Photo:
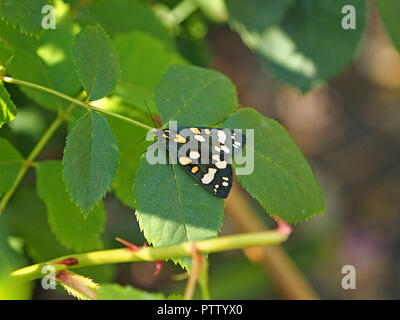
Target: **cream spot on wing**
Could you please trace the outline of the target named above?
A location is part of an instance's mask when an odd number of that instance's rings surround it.
[[[193,161],[187,157],[180,157],[179,160],[180,164],[185,165],[189,164]]]
[[[240,146],[240,142],[237,141],[233,144],[239,146]]]
[[[189,156],[191,159],[196,159],[200,158],[200,153],[197,151],[190,151]]]
[[[178,143],[186,143],[186,139],[180,135],[178,134],[176,134],[174,139],[173,140]]]
[[[222,182],[223,187],[224,186],[228,186],[229,185],[228,182]]]
[[[219,130],[217,131],[218,137],[218,141],[222,144],[224,144],[226,140],[226,135],[224,131],[223,130]]]
[[[223,180],[228,181],[229,181],[229,178],[227,177],[222,177]]]
[[[200,142],[204,142],[205,140],[205,138],[200,135],[195,135],[194,138]]]
[[[225,152],[226,153],[230,153],[229,149],[225,146],[221,146],[220,149],[221,150]]]
[[[203,184],[208,184],[213,181],[215,174],[217,171],[217,169],[213,168],[209,168],[207,173],[203,176],[201,180]]]
[[[227,163],[224,159],[224,161],[219,161],[215,163],[215,166],[219,169],[225,169],[227,165]]]
[[[210,134],[210,130],[208,129],[204,129],[205,133],[209,135]]]
[[[221,148],[217,146],[214,147],[217,152],[220,152],[221,150]]]

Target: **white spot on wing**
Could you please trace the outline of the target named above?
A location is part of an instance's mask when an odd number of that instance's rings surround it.
[[[217,169],[213,168],[209,168],[207,173],[203,176],[201,180],[203,184],[208,184],[213,181],[215,174],[217,171]]]
[[[226,135],[224,131],[223,130],[219,130],[217,131],[218,137],[218,141],[222,144],[224,144],[226,140]]]
[[[224,159],[224,161],[219,161],[215,163],[215,166],[219,169],[225,169],[227,165],[227,163]]]
[[[194,138],[200,142],[204,142],[205,140],[205,139],[203,136],[199,135],[195,135]]]
[[[191,159],[196,159],[200,158],[200,153],[197,151],[190,151],[189,156]]]
[[[230,153],[229,149],[225,146],[221,146],[220,149],[221,150],[228,154]]]

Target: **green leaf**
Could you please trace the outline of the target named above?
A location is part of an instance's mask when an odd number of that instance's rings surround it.
[[[42,200],[38,197],[34,188],[23,187],[19,187],[9,203],[0,217],[0,225],[6,225],[13,236],[23,239],[28,256],[36,263],[75,253],[65,247],[56,239],[51,230],[46,215],[46,207]],[[89,276],[97,282],[105,282],[112,281],[114,272],[114,265],[102,265],[75,269],[81,274]],[[26,204],[29,204],[29,210],[26,210]]]
[[[230,22],[234,27],[235,29],[240,30],[244,28],[249,32],[262,33],[265,29],[268,26],[279,23],[290,7],[294,5],[296,0],[271,0],[267,1],[263,0],[249,0],[245,1],[239,0],[228,0],[226,3],[230,17]]]
[[[0,14],[1,18],[15,26],[19,28],[23,32],[30,34],[38,33],[42,30],[41,23],[43,16],[41,12],[43,7],[47,4],[47,0],[2,0],[0,3]]]
[[[84,116],[80,118],[72,131],[67,138],[66,148],[65,146],[63,160],[65,184],[72,198],[86,214],[92,209],[106,193],[114,177],[118,160],[118,147],[113,133],[105,118],[93,111],[88,111]]]
[[[156,86],[154,94],[154,99],[158,110],[159,110],[163,124],[167,124],[168,121],[173,120],[178,121],[178,126],[202,126],[215,124],[224,120],[234,109],[237,105],[237,97],[235,87],[227,77],[216,71],[201,68],[192,66],[181,66],[177,65],[169,67],[162,79]]]
[[[178,294],[170,294],[167,298],[167,300],[184,300],[184,297],[182,295]]]
[[[276,121],[263,116],[253,109],[249,108],[243,108],[231,115],[224,124],[224,127],[235,129],[254,129],[254,150],[248,139],[245,149],[247,153],[254,152],[254,169],[250,175],[237,175],[240,182],[253,197],[257,199],[268,214],[278,216],[290,223],[297,223],[318,213],[324,213],[324,202],[322,192],[316,181],[313,173],[304,157],[285,129]]]
[[[68,294],[73,296],[78,299],[83,300],[90,300],[96,298],[96,291],[99,285],[90,278],[77,274],[68,270],[61,270],[57,275],[57,280],[67,292]]]
[[[167,49],[162,41],[148,34],[138,31],[134,31],[129,33],[117,35],[114,40],[114,44],[119,55],[121,67],[121,78],[116,88],[115,93],[120,96],[126,101],[147,112],[144,101],[153,106],[153,90],[155,86],[161,79],[168,66],[175,64],[182,64],[186,62],[177,54]],[[156,113],[153,109],[152,113]]]
[[[45,64],[36,54],[31,52],[17,49],[11,61],[7,67],[7,72],[13,77],[22,79],[26,81],[41,85],[47,87],[55,89]],[[29,97],[39,104],[49,109],[54,111],[58,109],[60,101],[60,99],[48,93],[38,90],[26,87],[27,86],[20,86],[21,90]]]
[[[17,48],[27,50],[33,50],[37,42],[36,38],[20,32],[15,28],[4,20],[0,20],[0,33],[2,41],[0,44],[0,46],[8,46],[13,48]],[[6,60],[8,59],[3,59]]]
[[[133,287],[129,286],[124,287],[117,284],[104,284],[100,286],[97,292],[97,300],[162,300],[166,297],[161,293],[153,293],[137,289]]]
[[[16,107],[11,99],[9,94],[4,86],[4,85],[1,80],[0,83],[0,128],[6,123],[10,121],[14,118],[17,113],[17,111]]]
[[[77,73],[75,71],[75,67],[72,54],[73,50],[75,37],[79,29],[78,25],[75,24],[68,20],[63,21],[57,21],[57,29],[45,32],[44,32],[40,39],[36,52],[39,57],[43,60],[46,65],[47,72],[54,89],[70,96],[75,97],[79,94],[81,87]],[[71,103],[58,98],[58,104],[63,107],[65,107]]]
[[[194,1],[204,14],[210,19],[216,22],[224,22],[227,20],[228,16],[226,5],[224,0],[194,0]]]
[[[267,23],[264,29],[258,24],[257,31],[249,30],[242,24],[231,21],[231,26],[237,30],[246,44],[257,53],[270,72],[280,81],[288,84],[306,92],[324,83],[334,77],[350,63],[361,40],[365,27],[366,5],[364,0],[352,3],[356,10],[356,29],[343,30],[341,21],[344,16],[341,12],[343,6],[347,5],[349,1],[343,0],[331,1],[309,0],[307,1],[297,1],[295,6],[291,7],[279,25],[272,26]]]
[[[9,273],[24,266],[28,263],[23,253],[18,250],[11,245],[10,236],[4,224],[0,224],[0,300],[13,300],[30,299],[32,294],[32,284],[28,283],[16,284],[14,279],[9,278]]]
[[[15,194],[7,206],[4,212],[0,218],[0,224],[4,223],[8,226],[13,235],[23,239],[29,256],[35,262],[40,262],[56,258],[70,253],[70,251],[59,243],[52,233],[47,221],[45,205],[37,195],[34,188],[20,187]],[[27,210],[27,204],[29,204],[29,210]]]
[[[170,49],[174,47],[173,42],[159,20],[154,15],[150,9],[145,5],[135,0],[98,0],[80,8],[77,13],[78,19],[82,24],[89,24],[100,23],[111,36],[120,33],[126,33],[135,30],[143,31],[163,41],[166,46]]]
[[[101,26],[97,25],[95,26],[86,26],[76,37],[74,49],[74,57],[77,71],[82,84],[84,87],[90,100],[96,100],[102,98],[110,93],[115,87],[119,78],[119,61],[110,39]]]
[[[400,6],[400,2],[396,0],[376,0],[376,4],[378,8],[380,16],[384,25],[386,30],[398,51],[400,52],[400,23],[399,18]]]
[[[201,186],[179,165],[149,164],[145,156],[142,157],[135,184],[136,214],[141,228],[147,241],[157,247],[167,246],[188,241],[193,241],[216,237],[222,224],[223,206],[223,200],[214,196]],[[190,269],[190,258],[182,258],[177,261],[185,268]]]
[[[36,167],[37,177],[38,175],[37,187],[38,195],[46,204],[48,220],[50,226],[57,239],[66,247],[79,251],[102,249],[102,243],[100,236],[104,228],[105,220],[105,213],[101,204],[97,205],[89,216],[85,217],[81,212],[71,201],[62,178],[62,164],[58,161],[48,161],[38,163]]]
[[[71,53],[77,26],[67,21],[62,21],[57,24],[57,29],[45,32],[42,36],[40,40],[35,40],[29,37],[16,32],[9,27],[0,22],[0,34],[5,38],[4,42],[0,41],[0,59],[6,66],[7,72],[13,77],[51,88],[71,96],[76,96],[81,88],[75,71]],[[55,111],[66,106],[67,102],[48,93],[24,86],[20,86],[21,90],[29,97],[39,104],[51,110]]]
[[[117,197],[126,205],[135,208],[135,203],[133,187],[137,171],[141,157],[149,144],[145,139],[146,135],[146,130],[112,117],[107,117],[110,125],[117,139],[120,152],[118,166],[112,185]],[[121,99],[117,97],[112,97],[111,99],[105,98],[102,106],[108,110],[137,120],[148,125],[152,125],[150,117],[122,103]]]
[[[0,196],[5,192],[10,189],[13,183],[16,178],[19,171],[23,164],[24,160],[18,151],[4,138],[0,138]]]

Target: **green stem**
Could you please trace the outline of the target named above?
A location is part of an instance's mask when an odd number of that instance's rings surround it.
[[[210,296],[208,282],[208,269],[209,263],[208,259],[205,258],[203,264],[199,277],[198,282],[201,292],[203,301],[204,300],[210,300]]]
[[[60,113],[43,135],[38,142],[34,148],[28,156],[24,162],[17,175],[11,187],[4,195],[1,199],[0,204],[0,214],[2,213],[6,206],[8,202],[21,182],[27,171],[32,165],[35,159],[47,143],[54,133],[62,123],[65,117],[66,112],[64,113]],[[69,105],[68,112],[73,109],[73,105]]]
[[[193,243],[200,253],[211,253],[248,247],[257,246],[276,245],[281,243],[287,239],[288,233],[283,233],[279,230],[272,230],[270,231],[232,235],[194,242],[187,242],[176,245],[165,247],[144,247],[139,250],[134,252],[126,248],[98,251],[69,255],[26,267],[12,272],[10,278],[17,283],[25,282],[41,278],[43,275],[41,271],[44,266],[50,264],[72,258],[76,259],[80,262],[76,265],[70,266],[59,264],[54,264],[55,271],[58,272],[64,269],[110,264],[143,261],[157,261],[188,256],[191,256]]]
[[[1,79],[5,82],[17,84],[28,87],[38,90],[46,92],[71,102],[87,109],[97,111],[108,115],[122,120],[139,127],[143,128],[147,130],[152,130],[155,129],[145,124],[127,117],[96,107],[71,97],[60,92],[40,85],[25,81],[13,78],[6,76]]]
[[[195,1],[191,0],[185,0],[181,2],[172,10],[171,9],[171,14],[174,18],[175,23],[178,24],[182,23],[187,18],[197,9],[197,5]]]

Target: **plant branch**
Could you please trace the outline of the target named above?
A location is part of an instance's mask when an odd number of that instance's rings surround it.
[[[203,265],[198,279],[198,283],[201,291],[202,299],[205,300],[209,300],[211,299],[210,295],[209,286],[208,281],[209,283],[208,274],[208,269],[209,263],[207,258],[204,258]]]
[[[178,24],[182,23],[187,18],[197,9],[197,5],[195,1],[191,0],[184,0],[177,5],[177,6],[172,9],[170,13],[174,18],[175,23]]]
[[[191,256],[193,244],[200,253],[211,253],[244,248],[245,247],[275,245],[280,244],[288,238],[288,233],[283,233],[279,230],[271,230],[262,232],[238,234],[226,236],[194,242],[187,242],[176,245],[164,247],[143,247],[139,250],[134,252],[127,248],[107,250],[76,254],[69,255],[26,267],[15,271],[10,274],[10,278],[17,283],[25,282],[41,278],[43,276],[42,269],[45,266],[50,264],[54,266],[56,272],[66,269],[108,264],[122,263],[144,261],[158,261],[187,256]],[[74,260],[73,264],[65,262]]]
[[[147,130],[152,130],[155,129],[145,124],[130,118],[117,114],[113,112],[102,109],[76,99],[60,92],[40,85],[6,76],[1,78],[4,82],[17,84],[35,89],[41,91],[46,92],[85,108],[89,110],[97,111],[119,119],[139,127],[143,128]]]
[[[294,263],[287,254],[283,248],[279,246],[274,247],[252,248],[245,248],[243,250],[248,259],[255,263],[260,264],[271,276],[279,292],[287,299],[294,299],[307,300],[318,299],[318,296],[299,268]],[[233,185],[230,195],[225,202],[226,206],[226,215],[237,229],[240,232],[258,232],[265,229],[265,226],[251,207],[247,199],[236,181]],[[288,226],[281,225],[278,220],[278,228],[284,233]]]
[[[184,294],[184,300],[191,300],[193,297],[195,291],[196,285],[197,281],[198,282],[205,258],[203,256],[199,251],[193,243],[191,255],[192,257],[192,267],[190,271],[189,278],[187,282]]]
[[[57,117],[43,135],[38,142],[34,148],[25,160],[18,173],[11,187],[4,195],[1,199],[0,204],[0,214],[2,213],[8,203],[8,202],[21,182],[26,173],[28,169],[32,166],[33,162],[39,154],[58,128],[63,122],[67,114],[74,108],[75,104],[73,103],[63,112],[59,113]]]

